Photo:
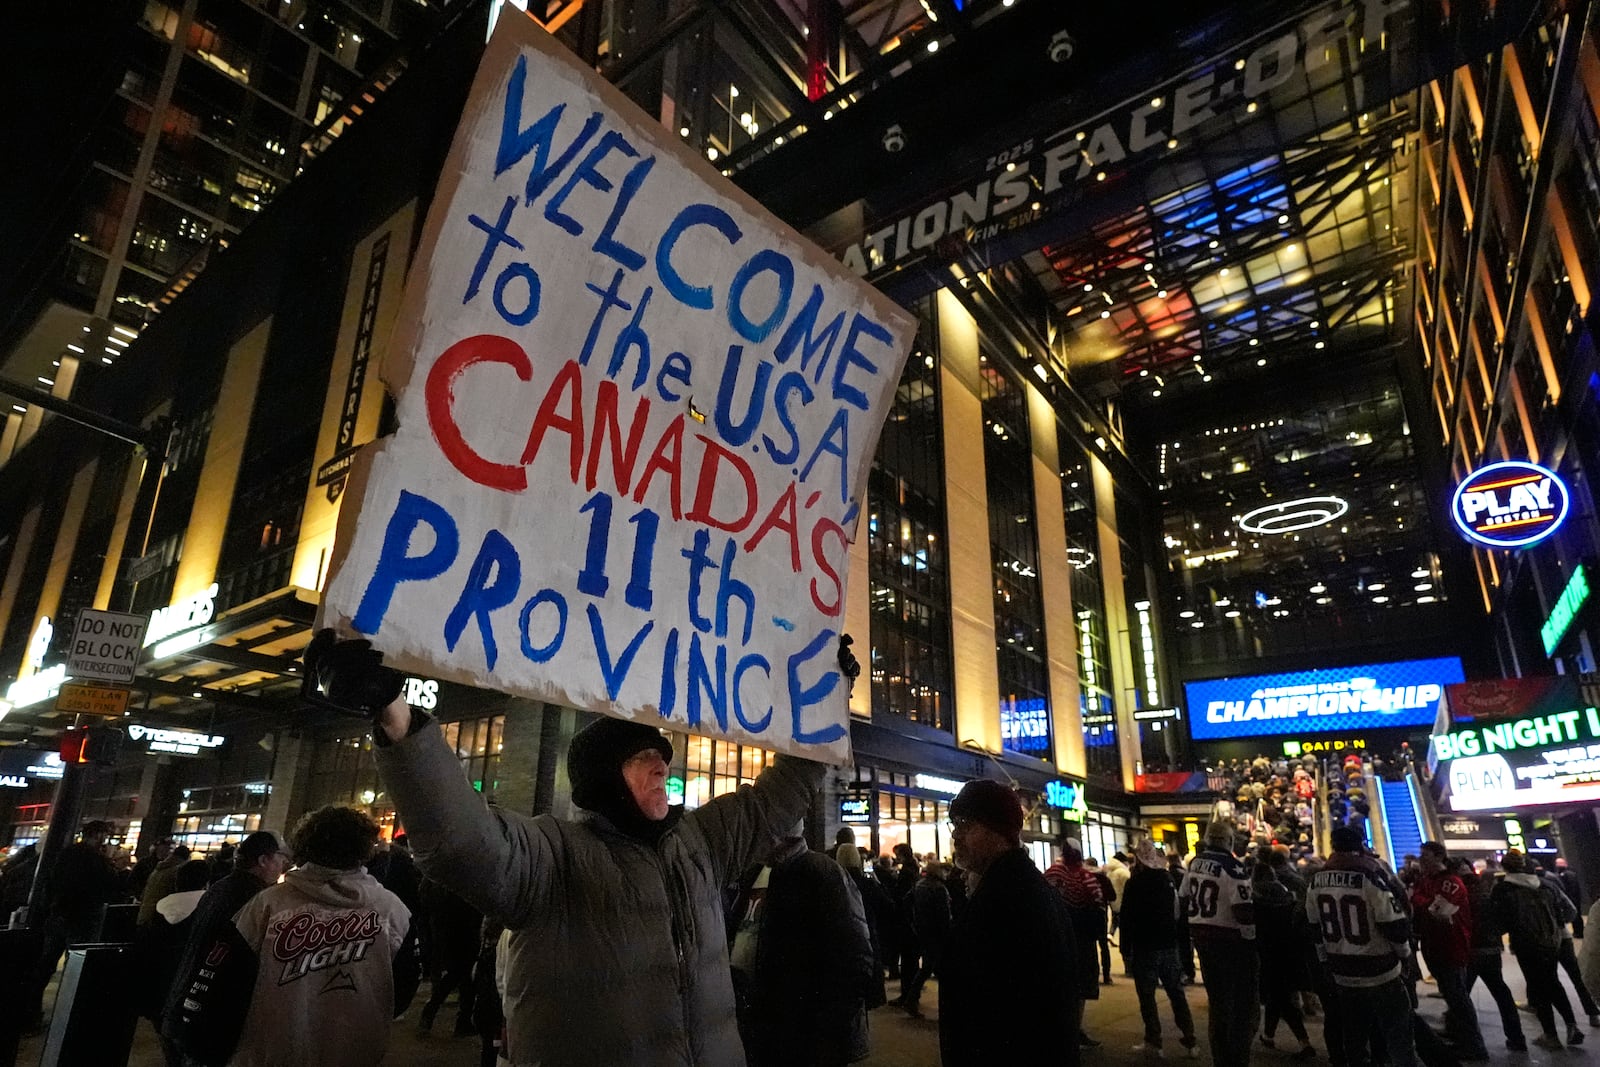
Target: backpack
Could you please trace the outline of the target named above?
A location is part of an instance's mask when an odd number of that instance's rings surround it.
[[[1510,925],[1514,942],[1521,942],[1529,947],[1555,953],[1559,951],[1562,940],[1561,927],[1551,903],[1543,889],[1514,885],[1513,906]]]

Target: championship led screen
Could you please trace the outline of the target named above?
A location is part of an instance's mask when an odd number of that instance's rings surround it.
[[[1192,738],[1198,741],[1282,734],[1305,734],[1433,725],[1445,686],[1465,680],[1460,658],[1450,657],[1189,682],[1185,686]]]

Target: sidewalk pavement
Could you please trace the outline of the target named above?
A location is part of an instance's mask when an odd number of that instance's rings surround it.
[[[871,1053],[858,1067],[939,1067],[937,981],[930,982],[921,1001],[926,1018],[914,1019],[889,1004],[871,1013]],[[1101,998],[1087,1006],[1084,1029],[1102,1045],[1086,1051],[1082,1062],[1090,1067],[1143,1064],[1148,1058],[1130,1050],[1143,1036],[1133,982],[1119,973],[1111,986],[1101,986]],[[478,1062],[478,1039],[449,1037],[455,1017],[454,1000],[441,1010],[430,1035],[421,1035],[415,1021],[425,998],[420,990],[409,1013],[395,1022],[389,1053],[384,1062],[402,1067],[474,1067]],[[1494,1002],[1480,983],[1476,988],[1474,999],[1492,1063],[1530,1067],[1558,1064],[1578,1065],[1592,1054],[1600,1055],[1600,1029],[1584,1028],[1588,1041],[1583,1047],[1556,1052],[1508,1053]],[[1207,1011],[1203,987],[1198,983],[1186,991],[1202,1041],[1198,1060],[1183,1059],[1164,994],[1158,994],[1158,1007],[1166,1032],[1166,1058],[1187,1063],[1210,1063],[1205,1041]],[[165,1067],[165,1062],[150,1022],[140,1019],[129,1067]],[[1261,1067],[1290,1062],[1298,1043],[1280,1025],[1276,1052],[1256,1045],[1251,1063]],[[1033,1028],[1041,1045],[1058,1040],[1057,1021],[1042,1019],[997,1020],[997,1025]],[[1438,1028],[1444,1007],[1429,983],[1418,985],[1422,1013]],[[38,1063],[44,1035],[37,1035],[24,1041],[17,1063],[30,1066]],[[1307,1022],[1318,1055],[1315,1063],[1327,1064],[1320,1017]],[[1520,973],[1508,954],[1505,969],[1507,981],[1520,999],[1524,994]],[[1539,1030],[1531,1014],[1523,1014],[1524,1030],[1531,1039]],[[898,982],[888,983],[889,997],[898,995]]]

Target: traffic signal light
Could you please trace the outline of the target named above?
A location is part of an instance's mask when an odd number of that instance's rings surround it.
[[[115,762],[123,739],[123,731],[113,727],[68,728],[61,734],[59,752],[64,763],[71,764],[99,763],[108,765]]]

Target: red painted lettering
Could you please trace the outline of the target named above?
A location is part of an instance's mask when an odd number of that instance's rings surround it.
[[[838,572],[825,553],[824,538],[831,534],[836,536],[841,546],[846,546],[848,542],[845,530],[835,521],[823,517],[812,530],[811,541],[812,556],[817,567],[828,579],[832,587],[834,598],[831,603],[825,602],[819,592],[816,577],[810,580],[810,593],[812,602],[819,611],[828,616],[838,616],[843,610],[842,590]]]
[[[769,531],[776,530],[782,531],[788,535],[792,572],[799,573],[802,565],[799,541],[795,484],[791,481],[755,532],[745,543],[743,547],[746,553],[754,552]]]
[[[497,363],[510,366],[522,382],[531,380],[533,368],[525,350],[512,339],[484,333],[466,338],[450,346],[438,359],[428,373],[424,395],[429,426],[444,455],[458,471],[476,483],[507,492],[519,492],[527,487],[526,474],[521,466],[499,463],[482,457],[466,442],[454,414],[456,380],[469,368],[479,363]]]
[[[689,520],[732,533],[738,533],[747,526],[758,510],[758,492],[754,473],[746,461],[714,440],[703,435],[695,435],[704,446],[694,502],[687,516]],[[718,475],[723,464],[731,466],[739,476],[744,492],[743,511],[737,519],[725,520],[717,518],[711,511],[713,501],[718,498]]]
[[[654,475],[658,470],[666,472],[669,478],[669,497],[673,520],[681,520],[681,463],[684,416],[679,415],[671,423],[658,442],[648,461],[633,494],[634,503],[642,503]]]
[[[616,489],[620,495],[627,495],[650,410],[649,397],[641,398],[634,411],[625,446],[622,440],[618,415],[619,393],[618,386],[613,380],[605,379],[599,384],[585,477],[586,490],[593,491],[597,483],[597,472],[605,439],[609,434],[612,467]]]
[[[582,382],[579,364],[575,361],[569,361],[558,371],[536,413],[528,441],[522,456],[522,464],[531,464],[538,455],[546,433],[552,429],[569,434],[569,459],[570,477],[573,483],[577,484],[583,450],[583,434]],[[567,407],[567,413],[564,417],[557,412],[564,399]]]

